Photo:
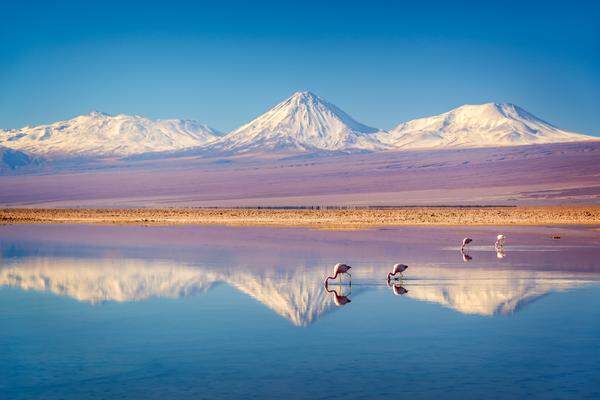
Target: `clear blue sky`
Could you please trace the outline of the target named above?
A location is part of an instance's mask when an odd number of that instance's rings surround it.
[[[240,125],[298,90],[311,90],[335,104],[363,123],[386,129],[408,119],[440,113],[465,103],[512,102],[559,127],[600,136],[600,2],[586,1],[512,1],[383,2],[372,0],[354,3],[350,1],[330,2],[294,1],[260,2],[212,1],[201,4],[173,0],[160,2],[64,1],[0,1],[0,127],[14,128],[66,119],[95,109],[111,113],[138,114],[154,118],[193,118],[225,132]]]

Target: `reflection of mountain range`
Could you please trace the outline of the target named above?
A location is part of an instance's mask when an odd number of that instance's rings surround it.
[[[314,322],[333,307],[330,295],[323,288],[320,270],[304,270],[282,275],[258,275],[246,271],[229,275],[229,280],[233,286],[267,306],[283,317],[291,321],[296,326],[306,326]]]
[[[417,270],[418,278],[411,286],[407,296],[417,300],[433,302],[444,305],[465,314],[493,315],[514,313],[523,306],[548,293],[577,287],[585,284],[586,280],[573,278],[573,274],[564,274],[553,272],[508,270],[502,271],[469,268],[449,269],[430,267],[422,267]]]
[[[68,296],[77,300],[94,303],[109,301],[139,301],[154,297],[176,298],[194,295],[206,291],[218,280],[214,273],[193,267],[177,266],[167,263],[146,262],[139,260],[116,260],[112,259],[98,260],[57,259],[35,258],[28,258],[26,263],[12,267],[0,269],[0,284],[19,288],[26,290],[47,291],[63,296]]]
[[[72,259],[26,258],[22,261],[0,269],[0,285],[15,287],[25,290],[49,291],[58,295],[71,297],[79,301],[95,303],[106,301],[138,301],[154,297],[174,298],[190,296],[205,292],[218,282],[224,282],[247,294],[298,326],[308,326],[335,308],[332,296],[322,288],[323,269],[298,269],[281,272],[268,272],[247,270],[238,270],[231,268],[209,269],[163,262],[153,262],[134,259],[117,260],[111,259],[85,260]],[[548,293],[577,287],[589,282],[569,274],[537,271],[502,271],[466,268],[444,268],[425,266],[412,267],[410,278],[404,284],[409,290],[406,296],[418,300],[438,303],[463,313],[485,315],[507,314],[517,311],[524,305]],[[355,281],[362,281],[355,289],[362,290],[376,287],[384,273],[377,269],[364,269],[355,274]]]
[[[218,282],[224,282],[251,296],[294,324],[300,326],[307,326],[335,307],[330,295],[323,290],[320,270],[293,271],[289,274],[263,275],[246,271],[226,270],[208,270],[203,268],[162,262],[152,262],[135,259],[116,260],[112,259],[98,259],[81,261],[76,259],[27,258],[25,262],[0,269],[0,285],[15,287],[25,290],[48,291],[58,295],[71,297],[79,301],[94,303],[109,301],[139,301],[154,297],[167,298],[187,297],[205,292]]]

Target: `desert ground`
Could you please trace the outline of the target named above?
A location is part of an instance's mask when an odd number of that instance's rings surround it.
[[[31,172],[0,176],[0,207],[75,208],[258,207],[303,206],[417,206],[600,204],[600,142],[435,151],[387,152],[371,154],[269,156],[206,158],[200,155],[161,159],[105,160],[84,166],[78,163],[57,166],[51,164]]]
[[[7,224],[73,224],[176,225],[199,224],[289,226],[297,226],[336,229],[357,229],[392,226],[417,225],[557,225],[565,224],[588,225],[600,224],[600,206],[536,206],[532,207],[421,207],[387,208],[322,209],[126,209],[0,209],[0,223]]]

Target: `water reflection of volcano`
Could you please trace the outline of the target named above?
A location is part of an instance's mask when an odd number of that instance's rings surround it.
[[[291,272],[273,273],[259,273],[246,270],[240,271],[234,268],[213,269],[184,265],[175,265],[165,262],[152,262],[134,259],[119,260],[109,259],[82,260],[78,259],[26,258],[21,262],[0,269],[0,285],[15,287],[25,290],[46,291],[62,296],[67,296],[82,302],[98,303],[110,301],[122,302],[131,301],[140,301],[151,298],[175,298],[193,296],[205,292],[218,283],[225,283],[250,296],[298,326],[305,326],[309,325],[336,307],[335,301],[330,294],[325,291],[322,284],[322,272],[315,269],[297,269]]]
[[[228,275],[227,279],[236,288],[254,298],[297,326],[308,326],[337,306],[335,298],[326,291],[323,285],[323,272],[318,269],[296,269],[286,273],[259,274],[255,271],[234,272]]]
[[[136,259],[88,259],[24,257],[0,269],[0,285],[15,287],[25,290],[45,291],[91,303],[111,301],[141,301],[152,297],[167,298],[187,297],[203,293],[219,282],[225,283],[250,296],[298,326],[308,326],[337,308],[335,297],[325,291],[323,285],[324,271],[329,268],[300,268],[277,270],[264,270],[248,268],[211,268]],[[407,278],[402,284],[404,297],[441,304],[462,313],[485,315],[507,314],[518,311],[523,306],[546,294],[578,287],[590,282],[589,276],[569,273],[512,270],[502,271],[480,268],[446,268],[412,265],[406,274]],[[384,283],[386,271],[381,268],[368,267],[356,269],[352,296],[363,291],[387,288]]]
[[[450,269],[430,267],[420,267],[416,272],[416,278],[409,283],[409,292],[407,296],[417,300],[433,302],[444,305],[462,313],[469,314],[490,315],[509,314],[517,311],[527,304],[551,292],[563,291],[581,286],[589,282],[588,278],[571,274],[537,271],[475,269],[471,268],[454,268]]]

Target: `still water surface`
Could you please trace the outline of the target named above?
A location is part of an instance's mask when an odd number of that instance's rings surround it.
[[[589,228],[405,228],[362,231],[322,231],[292,228],[45,226],[0,226],[0,399],[187,399],[244,398],[329,399],[388,398],[600,398],[600,232]],[[322,282],[337,261],[352,265],[352,285],[333,285],[326,292]],[[384,278],[397,261],[410,265],[402,280],[389,287]],[[492,242],[499,231],[508,236],[504,254],[495,251]],[[466,256],[457,251],[461,240],[466,234],[475,240]]]

